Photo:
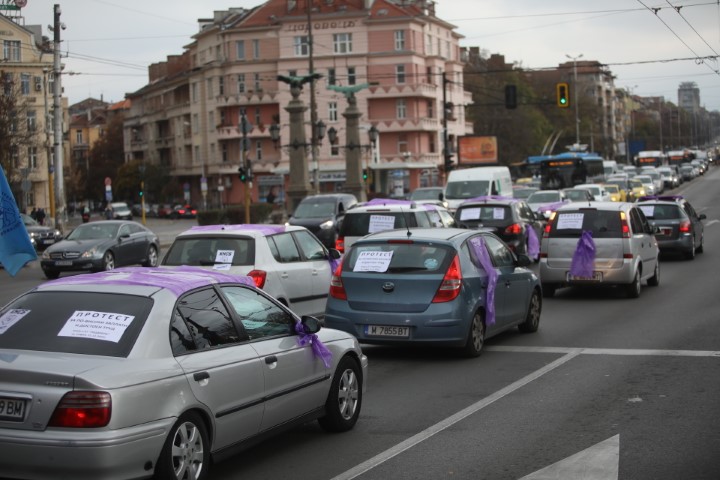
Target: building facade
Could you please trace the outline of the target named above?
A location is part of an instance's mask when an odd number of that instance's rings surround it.
[[[459,135],[472,134],[472,126],[465,121],[463,106],[471,101],[471,95],[463,90],[462,59],[454,26],[435,17],[434,4],[428,1],[352,0],[270,0],[256,8],[215,12],[212,19],[200,19],[200,30],[182,54],[150,67],[150,84],[127,97],[133,102],[125,123],[127,160],[140,158],[168,168],[185,186],[186,199],[196,204],[223,205],[243,203],[244,187],[237,175],[242,159],[246,156],[253,173],[252,200],[263,200],[273,186],[281,198],[287,188],[292,149],[303,148],[312,159],[311,143],[317,144],[316,162],[307,161],[313,190],[323,193],[345,190],[347,137],[344,114],[348,106],[347,96],[331,87],[354,87],[357,106],[362,113],[360,124],[362,160],[370,193],[387,195],[441,182],[446,136],[451,146]],[[309,110],[303,115],[307,142],[300,145],[290,143],[290,114],[285,108],[292,99],[290,88],[277,77],[305,77],[310,73],[323,75],[313,84],[306,84],[299,98]],[[327,138],[311,141],[311,102],[314,100],[317,120],[338,133],[338,142],[332,146]],[[367,134],[372,126],[379,132],[378,142],[371,144]],[[448,104],[453,105],[445,133],[444,112]],[[252,128],[243,130],[243,116]],[[279,132],[279,140],[273,140],[273,131]]]

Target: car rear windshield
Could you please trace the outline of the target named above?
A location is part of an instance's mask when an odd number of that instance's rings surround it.
[[[333,198],[332,200],[322,200],[304,201],[299,204],[293,215],[294,217],[299,219],[308,218],[324,218],[332,216],[335,214],[335,206],[336,202]]]
[[[618,238],[622,236],[622,228],[620,212],[616,211],[608,211],[593,209],[581,209],[577,210],[564,210],[557,213],[552,223],[550,233],[550,237],[579,237],[583,231],[590,231],[594,239],[603,238]]]
[[[687,218],[687,216],[680,207],[676,205],[660,204],[643,204],[638,205],[648,219],[659,220],[674,220]]]
[[[186,265],[193,266],[210,266],[221,263],[229,263],[235,266],[255,265],[255,240],[251,237],[204,236],[184,237],[176,238],[163,260],[163,265],[174,266]]]
[[[364,272],[370,274],[379,273],[436,274],[445,272],[455,255],[455,250],[448,246],[429,243],[394,243],[366,244],[356,245],[352,248],[347,256],[343,266],[343,271]]]
[[[128,357],[154,303],[150,298],[113,293],[63,292],[40,291],[29,293],[17,299],[0,312],[0,349],[12,349],[118,357]]]
[[[430,227],[434,226],[431,222],[425,210],[413,212],[402,212],[382,210],[376,211],[372,211],[353,213],[348,213],[344,218],[340,232],[342,236],[362,236],[380,231],[402,228],[417,227]]]
[[[512,213],[509,206],[501,205],[467,205],[457,208],[456,217],[461,223],[469,225],[481,224],[486,225],[504,225],[512,221]]]

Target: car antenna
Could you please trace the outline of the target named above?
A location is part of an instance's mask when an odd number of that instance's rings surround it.
[[[403,216],[404,221],[406,226],[408,240],[409,238],[410,240],[412,233],[408,225],[407,219],[403,210],[401,206],[400,209],[400,210]]]

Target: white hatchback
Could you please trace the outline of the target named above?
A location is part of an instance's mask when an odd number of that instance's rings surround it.
[[[256,285],[301,316],[309,314],[323,319],[334,267],[341,255],[335,250],[328,250],[306,227],[264,224],[244,224],[240,225],[214,225],[193,227],[176,237],[162,261],[162,266],[198,266],[237,275],[246,275],[251,277]]]

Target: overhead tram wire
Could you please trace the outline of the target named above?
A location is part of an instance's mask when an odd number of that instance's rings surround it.
[[[684,17],[680,11],[681,8],[685,8],[682,6],[675,6],[671,4],[669,0],[665,0],[676,12],[685,22],[696,34],[713,52],[716,56],[720,56],[718,53],[703,37],[687,19],[688,18]]]

